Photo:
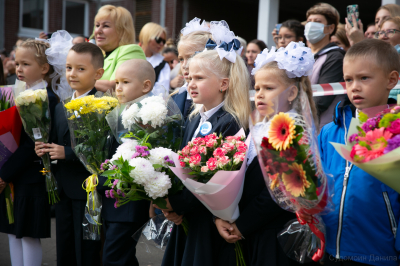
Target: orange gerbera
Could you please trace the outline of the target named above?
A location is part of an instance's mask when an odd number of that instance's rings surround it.
[[[280,151],[285,150],[289,147],[289,145],[293,143],[293,139],[295,138],[295,129],[294,120],[287,114],[281,112],[271,120],[271,124],[269,128],[268,135],[269,141],[275,149]]]
[[[307,180],[306,173],[303,169],[302,165],[300,164],[294,163],[291,165],[289,165],[289,169],[293,172],[290,174],[283,173],[282,178],[284,184],[287,191],[291,193],[294,197],[305,196],[305,189],[310,187],[311,183]]]
[[[277,173],[273,175],[268,174],[269,177],[271,181],[270,184],[270,189],[272,190],[277,187],[278,187],[279,183],[279,173]]]

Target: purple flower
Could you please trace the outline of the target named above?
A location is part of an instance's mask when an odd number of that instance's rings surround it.
[[[111,170],[114,170],[118,168],[116,165],[113,165],[111,168]]]
[[[132,156],[131,159],[135,158],[141,154],[139,152],[135,152]]]
[[[110,193],[109,195],[110,191],[111,190],[106,190],[105,193],[106,198],[110,198]]]
[[[356,133],[352,135],[351,135],[349,139],[350,142],[353,142],[358,140],[358,134]]]
[[[113,183],[114,186],[118,184],[119,180],[117,179],[115,179]]]
[[[168,155],[164,157],[164,160],[167,161],[169,160],[169,156]]]
[[[143,151],[142,153],[142,157],[145,157],[150,155],[149,151]]]
[[[400,147],[400,135],[397,135],[391,139],[388,140],[388,144],[384,151],[384,155],[385,154],[399,147]]]
[[[367,120],[361,127],[366,133],[371,130],[372,130],[377,126],[377,122],[375,118],[371,118]]]
[[[122,191],[119,189],[117,189],[117,194],[120,195],[122,194]]]
[[[118,201],[117,200],[114,204],[114,207],[117,208],[118,206],[117,205]]]
[[[125,195],[122,191],[122,197],[125,197]]]
[[[114,195],[113,191],[110,190],[110,194],[109,192],[110,198],[114,198],[113,199],[115,198]]]

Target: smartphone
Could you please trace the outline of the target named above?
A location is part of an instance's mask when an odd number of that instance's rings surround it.
[[[277,24],[276,27],[276,32],[277,36],[279,33],[280,27],[281,29],[282,24]]]
[[[354,14],[355,17],[357,22],[358,22],[359,18],[359,10],[358,5],[350,5],[348,6],[347,7],[347,19],[351,25],[352,26],[354,26],[353,21],[352,15]]]

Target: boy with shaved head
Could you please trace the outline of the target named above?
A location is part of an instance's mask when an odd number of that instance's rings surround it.
[[[98,192],[102,195],[103,205],[102,209],[103,221],[103,226],[105,233],[105,241],[103,251],[103,266],[118,265],[139,265],[135,255],[137,242],[131,237],[142,225],[146,223],[149,217],[149,211],[150,203],[144,200],[131,202],[117,208],[114,207],[115,199],[105,197],[105,190],[110,188],[106,186],[102,186],[108,178],[99,176],[99,184],[97,187]],[[155,72],[150,63],[142,59],[132,59],[124,62],[117,68],[115,76],[117,98],[121,104],[138,102],[147,94],[152,91],[153,86],[155,82]],[[114,137],[109,157],[111,159],[119,145]]]

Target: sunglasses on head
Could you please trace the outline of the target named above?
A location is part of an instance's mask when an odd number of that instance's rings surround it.
[[[162,43],[165,44],[166,42],[166,40],[160,37],[156,37],[155,40],[158,44]]]

